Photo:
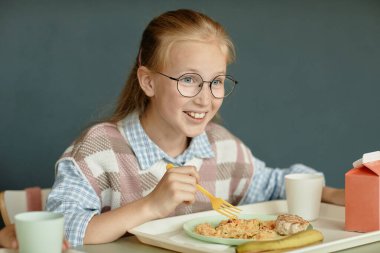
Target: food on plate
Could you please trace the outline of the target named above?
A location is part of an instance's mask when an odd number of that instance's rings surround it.
[[[278,240],[266,241],[252,241],[239,245],[235,248],[237,253],[250,253],[265,252],[275,250],[282,250],[298,248],[306,246],[317,243],[323,241],[323,234],[317,230],[312,229],[310,230],[305,230],[283,238]]]
[[[278,234],[283,235],[289,235],[294,234],[298,232],[306,230],[310,224],[310,223],[299,216],[295,215],[285,214],[284,214],[277,216],[275,229]]]
[[[202,235],[208,236],[225,238],[244,239],[250,239],[265,240],[272,239],[278,235],[274,229],[275,227],[275,220],[265,221],[261,221],[257,219],[237,219],[231,220],[222,220],[214,229],[209,223],[204,223],[200,224],[195,227],[195,232]]]
[[[296,215],[284,214],[278,216],[276,220],[243,219],[224,220],[214,227],[211,224],[207,223],[198,224],[194,229],[196,233],[206,236],[217,237],[221,238],[242,239],[269,240],[277,239],[281,236],[290,235],[307,229],[310,224],[309,222]]]

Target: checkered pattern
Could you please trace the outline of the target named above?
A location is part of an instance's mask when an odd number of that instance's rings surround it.
[[[76,167],[72,161],[67,160],[60,162],[57,166],[57,171],[54,185],[53,185],[51,193],[49,194],[46,206],[46,210],[64,214],[64,218],[65,236],[72,246],[81,245],[83,244],[83,240],[88,223],[93,216],[101,213],[101,207],[100,200],[96,193],[89,183],[86,178],[81,175],[80,170]]]
[[[273,169],[265,166],[267,165],[264,162],[254,157],[254,165],[255,171],[252,182],[244,198],[240,203],[240,205],[260,202],[277,199],[285,199],[285,184],[284,179],[287,174],[300,173],[308,173],[312,174],[318,172],[309,167],[302,164],[295,164],[287,168],[277,168]]]
[[[132,114],[117,125],[106,123],[99,124],[93,127],[72,146],[67,149],[62,158],[58,161],[56,186],[53,187],[53,192],[48,199],[48,210],[63,212],[67,217],[66,233],[70,241],[74,245],[82,244],[86,225],[91,217],[95,214],[121,206],[140,198],[152,191],[165,172],[165,165],[169,162],[179,165],[196,165],[201,179],[200,183],[217,196],[219,195],[232,203],[239,203],[247,189],[253,174],[252,155],[248,160],[244,158],[250,151],[237,139],[221,126],[210,123],[205,133],[193,139],[188,149],[180,157],[171,158],[156,146],[144,132],[136,115]],[[72,170],[77,170],[78,177],[82,177],[80,185],[88,185],[93,189],[85,191],[93,193],[97,196],[97,208],[85,208],[86,212],[79,213],[76,207],[82,202],[66,202],[66,198],[62,198],[65,194],[60,188],[68,187],[64,191],[72,191],[74,182],[70,180],[72,175],[65,175],[66,171],[59,169],[62,164]],[[209,200],[197,192],[195,202],[192,206],[179,205],[171,215],[178,215],[207,210],[211,208]],[[234,153],[227,156],[226,149]],[[64,178],[60,180],[58,174]],[[79,219],[72,219],[75,215]],[[76,196],[78,200],[81,196]],[[69,208],[64,207],[69,204]],[[93,214],[88,211],[93,210]]]
[[[206,133],[204,133],[192,139],[188,148],[184,153],[174,158],[171,157],[163,151],[149,138],[142,127],[137,113],[133,113],[122,121],[121,122],[121,132],[123,130],[130,145],[139,162],[140,167],[143,171],[148,169],[159,160],[163,159],[170,163],[178,165],[184,165],[188,161],[194,157],[205,158],[210,158],[214,156],[214,154],[212,150],[208,139]]]
[[[134,160],[120,154],[126,151],[124,146],[115,141],[116,134],[110,134],[106,139],[103,134],[93,136],[97,140],[90,146],[83,145],[83,140],[79,141],[80,145],[70,147],[65,151],[66,155],[74,153],[76,158],[66,158],[57,162],[56,179],[46,206],[47,210],[65,214],[65,231],[67,239],[74,246],[83,244],[83,240],[86,228],[93,215],[115,208],[132,200],[138,199],[150,192],[165,172],[165,166],[168,162],[196,166],[201,176],[201,183],[204,187],[217,196],[222,197],[235,204],[239,203],[244,204],[284,197],[283,178],[285,174],[297,172],[316,172],[302,165],[295,165],[286,170],[266,168],[264,163],[253,157],[249,149],[222,127],[212,124],[207,128],[207,134],[194,138],[189,148],[184,152],[182,160],[170,158],[146,136],[145,132],[137,131],[139,129],[143,131],[137,117],[130,117],[119,124],[121,133],[128,138],[129,144],[134,151],[138,150],[139,143],[145,143],[140,139],[147,138],[144,142],[154,144],[147,149],[160,156],[151,156],[147,154],[138,157]],[[177,208],[173,215],[202,211],[212,209],[206,196],[196,193],[197,205],[188,206],[182,205]],[[107,167],[104,174],[87,157],[96,154],[97,164],[102,164]],[[96,150],[108,143],[116,151],[114,157],[107,152]],[[115,167],[114,159],[128,168],[124,170]],[[225,150],[234,150],[238,154],[227,154]],[[252,180],[253,160],[255,169],[255,174]],[[123,193],[128,192],[129,199],[123,197]],[[152,164],[148,169],[141,164]],[[140,145],[140,152],[147,152]],[[91,170],[86,164],[96,168]],[[186,152],[189,154],[184,159]],[[127,184],[130,188],[126,189]]]

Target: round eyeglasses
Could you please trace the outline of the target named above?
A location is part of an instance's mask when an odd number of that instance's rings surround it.
[[[188,73],[184,74],[177,78],[172,77],[167,75],[160,72],[156,72],[172,80],[177,81],[177,89],[180,94],[185,97],[193,97],[200,93],[203,87],[203,83],[208,83],[212,94],[215,98],[220,99],[224,98],[231,94],[234,88],[238,81],[234,80],[232,76],[228,75],[219,75],[210,81],[204,81],[200,75],[196,73]]]

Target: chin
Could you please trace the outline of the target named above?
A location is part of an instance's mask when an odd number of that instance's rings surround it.
[[[189,138],[193,138],[201,134],[203,132],[198,132],[200,133],[192,134],[187,134],[185,135]]]
[[[193,129],[189,131],[185,131],[185,135],[189,138],[192,138],[197,136],[201,134],[205,131],[205,127],[203,127],[201,128]]]

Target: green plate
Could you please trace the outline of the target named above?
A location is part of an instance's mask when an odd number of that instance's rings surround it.
[[[183,228],[188,235],[196,239],[208,242],[220,244],[231,245],[237,245],[251,241],[256,239],[240,239],[220,238],[201,235],[193,231],[198,224],[207,223],[214,227],[218,225],[222,220],[227,220],[226,217],[219,215],[221,216],[211,216],[198,218],[188,221],[183,224]],[[248,219],[271,220],[276,220],[278,216],[274,215],[256,214],[257,215],[251,214],[241,214],[238,219]],[[273,239],[274,240],[280,239],[286,236],[279,236]]]

